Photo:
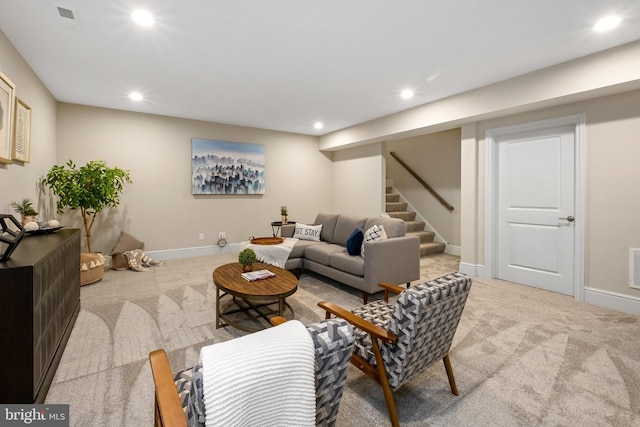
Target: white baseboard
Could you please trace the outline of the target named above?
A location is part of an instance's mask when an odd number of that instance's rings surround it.
[[[457,256],[461,256],[461,248],[462,247],[458,246],[447,244],[444,252],[447,254],[449,254]]]
[[[584,292],[584,302],[594,305],[616,310],[635,315],[640,315],[640,298],[594,288],[585,287]]]
[[[611,309],[635,315],[640,315],[640,298],[634,296],[626,295],[594,288],[584,287],[584,302],[593,305]],[[471,277],[488,278],[484,276],[485,273],[483,265],[477,265],[461,262],[459,264],[459,271],[466,274]]]
[[[226,253],[237,253],[242,248],[246,246],[247,242],[229,244],[222,248],[216,245],[214,246],[209,246],[186,248],[172,249],[168,250],[150,251],[146,252],[147,255],[154,259],[163,260],[187,258],[216,255]]]
[[[484,265],[477,265],[461,262],[459,264],[459,272],[466,274],[471,277],[484,277]]]

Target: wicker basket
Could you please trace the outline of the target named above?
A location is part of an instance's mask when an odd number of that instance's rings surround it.
[[[94,283],[102,279],[104,272],[104,258],[101,254],[95,253],[81,253],[80,260],[80,285],[82,286]]]

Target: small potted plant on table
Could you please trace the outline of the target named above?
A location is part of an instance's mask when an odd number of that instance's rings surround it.
[[[281,207],[282,225],[287,224],[288,221],[287,216],[288,218],[288,213],[287,206],[282,205]]]
[[[242,271],[247,272],[252,271],[252,265],[257,259],[254,250],[246,248],[239,252],[238,259],[239,262],[242,266]]]
[[[21,218],[22,226],[29,222],[36,222],[38,213],[34,210],[33,206],[33,202],[28,198],[24,198],[19,202],[11,202],[12,207],[13,207],[15,212],[21,214]]]

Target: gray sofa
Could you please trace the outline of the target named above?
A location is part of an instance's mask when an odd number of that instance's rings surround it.
[[[300,240],[296,243],[285,265],[287,270],[305,269],[325,276],[363,291],[363,299],[366,304],[369,295],[382,291],[377,283],[386,282],[400,284],[418,280],[420,276],[419,238],[415,236],[406,236],[406,223],[401,219],[378,217],[367,217],[344,214],[319,213],[312,225],[322,224],[320,241]],[[365,232],[375,224],[383,226],[388,238],[364,243],[365,255],[349,255],[346,248],[347,240],[353,231],[358,228]],[[282,225],[281,232],[282,237],[294,237],[295,224]]]

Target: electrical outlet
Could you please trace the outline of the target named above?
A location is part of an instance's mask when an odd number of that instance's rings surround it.
[[[226,233],[224,232],[220,232],[219,235],[219,239],[223,239],[226,238]]]
[[[202,233],[199,233],[199,239],[200,241],[204,240],[204,233],[200,232]]]

